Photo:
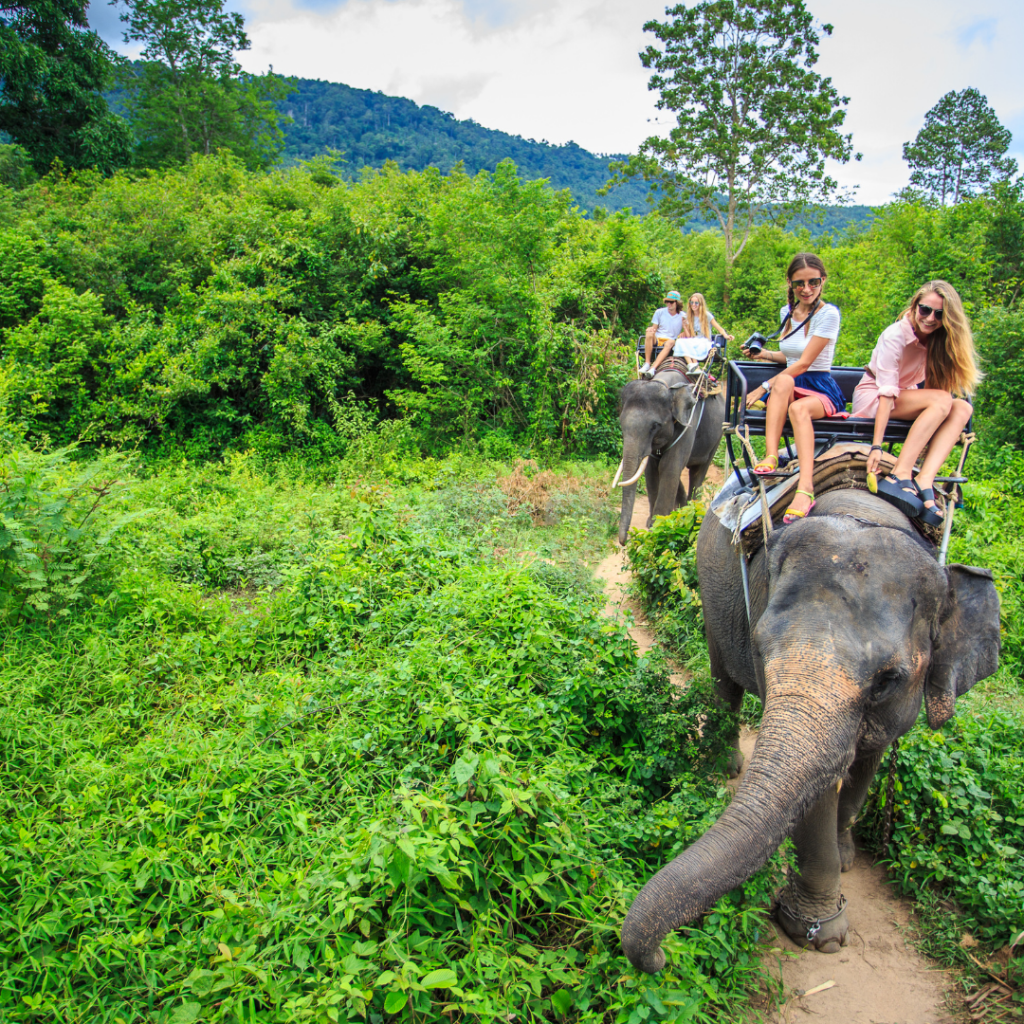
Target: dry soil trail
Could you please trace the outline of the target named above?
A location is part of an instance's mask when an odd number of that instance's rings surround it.
[[[851,903],[848,914],[851,925],[848,945],[837,954],[828,955],[802,950],[777,929],[764,950],[764,964],[774,978],[783,981],[785,1002],[780,1008],[764,1010],[771,1024],[943,1024],[952,1024],[963,1012],[951,1013],[949,1007],[957,1004],[945,973],[910,946],[904,938],[911,916],[909,905],[894,896],[881,869],[860,851],[852,870],[843,876],[843,891]],[[618,549],[603,560],[595,571],[608,596],[605,614],[616,617],[629,607],[638,622],[629,630],[642,654],[654,643],[654,637],[644,624],[642,613],[630,605],[623,590],[629,579],[624,553]],[[631,526],[644,529],[648,513],[647,499],[637,495]],[[746,762],[750,759],[757,733],[745,729],[740,739]],[[831,988],[807,996],[802,994],[828,981],[836,982]],[[683,673],[671,677],[678,685],[686,681]],[[721,483],[720,470],[713,482]]]

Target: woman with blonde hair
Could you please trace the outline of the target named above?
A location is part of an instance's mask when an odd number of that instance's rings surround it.
[[[711,341],[714,328],[729,341],[734,340],[732,335],[728,334],[709,311],[703,294],[695,293],[690,296],[687,309],[691,337],[697,338],[705,338]]]
[[[944,519],[935,504],[933,481],[973,413],[971,404],[962,397],[971,394],[981,378],[969,322],[956,289],[944,280],[931,280],[919,288],[900,317],[880,335],[864,376],[853,394],[852,416],[875,418],[874,434],[867,470],[877,473],[882,450],[881,443],[889,417],[914,422],[889,477],[878,484],[878,494],[909,516],[939,526]],[[912,476],[915,463],[927,444],[928,450],[915,481]]]

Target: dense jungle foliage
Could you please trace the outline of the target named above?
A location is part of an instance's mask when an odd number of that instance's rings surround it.
[[[631,346],[667,287],[703,292],[736,339],[773,324],[784,293],[782,269],[810,239],[772,227],[759,228],[738,262],[729,307],[723,308],[722,240],[711,230],[684,235],[658,216],[585,219],[564,192],[521,180],[508,160],[490,173],[367,171],[358,183],[338,180],[325,160],[261,176],[223,155],[176,169],[133,175],[53,174],[25,188],[0,191],[0,390],[7,416],[33,438],[124,445],[209,457],[231,450],[303,451],[312,458],[334,458],[383,419],[435,454],[468,442],[500,457],[521,450],[614,454],[618,447],[615,400],[632,361]],[[1020,393],[1021,371],[1013,355],[1024,321],[1018,305],[1024,248],[1021,198],[1007,189],[995,200],[978,200],[945,210],[900,203],[881,209],[869,229],[816,243],[830,271],[828,295],[844,312],[837,362],[858,365],[921,280],[938,274],[957,284],[973,317],[989,374],[977,401],[989,445],[1019,441],[1005,398]]]
[[[606,488],[618,456],[617,391],[632,372],[634,342],[667,288],[701,292],[737,341],[776,322],[788,258],[811,244],[808,233],[761,227],[738,262],[729,304],[724,306],[722,240],[712,231],[683,234],[657,215],[584,217],[567,192],[521,179],[511,161],[475,175],[384,168],[344,181],[329,160],[256,175],[225,154],[150,173],[21,175],[17,152],[0,151],[0,682],[0,1018],[13,1021],[192,1022],[485,1019],[640,1021],[734,1019],[754,978],[777,861],[668,943],[669,970],[652,980],[631,971],[616,943],[626,906],[649,875],[716,818],[726,798],[720,764],[731,721],[709,705],[691,546],[698,506],[633,542],[634,568],[666,637],[697,673],[684,698],[670,692],[662,659],[638,659],[622,628],[606,619],[589,571],[614,532]],[[956,282],[973,318],[988,375],[976,400],[979,443],[951,557],[994,569],[1004,608],[1004,662],[998,678],[973,690],[938,741],[916,733],[901,764],[902,807],[889,853],[908,889],[954,901],[981,942],[998,945],[1019,906],[1019,803],[1024,523],[1019,510],[1024,459],[1015,409],[1021,391],[1022,203],[1011,190],[945,210],[902,202],[880,209],[869,226],[815,242],[830,271],[828,294],[844,311],[838,362],[858,364],[921,280],[938,275]]]
[[[168,463],[156,475],[115,455],[78,467],[65,454],[19,454],[3,461],[4,522],[27,522],[26,538],[46,547],[37,579],[7,576],[3,591],[19,596],[4,628],[0,672],[7,699],[0,715],[0,1016],[10,1021],[290,1021],[479,1019],[701,1020],[734,1004],[753,975],[774,867],[722,901],[703,926],[669,941],[672,966],[654,982],[626,969],[617,933],[638,880],[705,829],[724,806],[720,761],[730,721],[707,707],[699,686],[680,700],[656,660],[637,661],[625,629],[599,615],[604,599],[577,554],[603,548],[615,520],[606,500],[607,466],[562,466],[557,477],[525,466],[512,473],[463,457],[403,461],[406,483],[398,492],[356,475],[310,475],[297,465],[264,472],[253,454],[202,467]],[[74,546],[79,574],[69,582],[69,551]]]

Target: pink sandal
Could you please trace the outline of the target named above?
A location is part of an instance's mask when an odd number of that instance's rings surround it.
[[[783,519],[783,524],[789,524],[806,517],[812,511],[816,504],[814,493],[797,488],[796,494],[803,494],[811,499],[810,505],[805,512],[791,507],[786,510]]]

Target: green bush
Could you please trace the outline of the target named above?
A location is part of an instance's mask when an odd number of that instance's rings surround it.
[[[893,835],[889,851],[892,875],[901,890],[914,895],[927,887],[954,903],[959,912],[956,926],[966,928],[991,948],[1001,948],[1024,929],[1024,880],[1020,871],[1024,848],[1024,751],[1021,747],[1024,715],[988,710],[983,714],[971,713],[972,697],[960,699],[957,717],[935,733],[922,724],[901,740],[897,776]],[[880,842],[886,795],[885,775],[880,773],[873,799],[867,803],[860,828],[876,844]]]
[[[632,531],[627,542],[627,552],[633,580],[633,587],[647,615],[657,621],[659,630],[674,648],[681,651],[688,646],[703,646],[703,617],[698,588],[696,560],[696,539],[706,510],[701,502],[692,502],[666,516],[656,517],[649,531]]]
[[[122,478],[126,470],[125,459],[112,454],[80,466],[72,462],[73,448],[43,454],[15,448],[0,458],[0,621],[39,618],[52,623],[55,617],[65,617],[88,596],[102,574],[110,568],[114,536],[142,513],[117,509],[126,486]]]
[[[250,457],[223,466],[171,467],[133,483],[131,502],[155,510],[114,536],[119,568],[96,599],[55,630],[4,629],[0,673],[7,699],[0,715],[0,1016],[8,1020],[186,1021],[432,1019],[444,1014],[481,1019],[699,1020],[730,1011],[755,973],[771,869],[723,899],[704,922],[668,938],[669,967],[655,980],[630,971],[617,945],[628,902],[648,876],[708,827],[724,805],[722,738],[732,727],[696,687],[680,697],[657,661],[638,662],[626,632],[600,615],[601,596],[567,581],[573,569],[495,555],[493,519],[465,520],[459,530],[427,499],[403,504],[375,483],[320,484],[265,475]]]

